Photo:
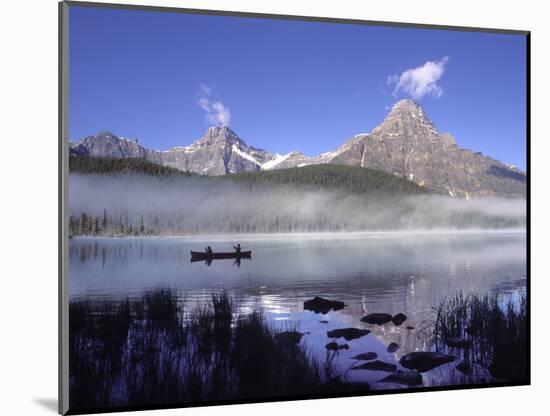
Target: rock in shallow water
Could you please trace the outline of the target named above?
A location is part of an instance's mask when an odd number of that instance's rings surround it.
[[[414,369],[421,372],[425,372],[444,364],[452,362],[456,360],[455,356],[448,355],[435,352],[412,352],[405,355],[401,358],[400,363],[403,367],[410,369]]]
[[[391,342],[387,348],[387,352],[392,353],[393,353],[399,350],[400,347],[398,343],[392,342],[392,344]]]
[[[373,361],[362,364],[351,368],[353,370],[367,370],[378,371],[393,372],[397,370],[397,366],[393,364],[389,363],[381,362],[383,361],[375,360],[377,361]]]
[[[407,317],[403,313],[399,313],[392,317],[392,321],[394,325],[399,326],[404,322],[406,321]]]
[[[289,346],[295,345],[299,343],[301,339],[304,334],[300,332],[296,331],[285,331],[275,335],[275,339],[280,343],[284,345]]]
[[[320,313],[325,314],[332,310],[336,311],[344,308],[345,304],[340,301],[334,301],[326,299],[320,297],[316,297],[312,299],[304,302],[304,310],[310,310],[316,313]]]
[[[418,371],[405,371],[399,370],[377,382],[384,383],[393,383],[411,386],[421,385],[423,381],[422,376]]]
[[[362,360],[367,361],[376,359],[378,357],[377,353],[373,352],[366,352],[368,353],[363,353],[350,358],[357,360]]]
[[[370,333],[370,331],[365,329],[351,328],[343,328],[341,329],[335,329],[327,332],[327,336],[330,338],[338,338],[342,337],[348,341],[364,336]]]
[[[344,344],[339,345],[339,344],[333,341],[334,342],[327,343],[324,347],[328,350],[336,351],[342,349],[348,350],[349,349],[349,345],[344,343]]]
[[[371,313],[361,319],[362,322],[367,322],[365,323],[373,324],[382,325],[391,321],[392,319],[392,315],[385,313]]]

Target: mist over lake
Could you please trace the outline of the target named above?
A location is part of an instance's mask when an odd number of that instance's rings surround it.
[[[162,178],[142,175],[120,175],[112,176],[71,174],[69,201],[71,216],[77,222],[83,212],[100,220],[108,216],[111,222],[120,221],[136,229],[142,223],[155,233],[169,235],[193,234],[299,232],[394,230],[524,228],[526,209],[525,199],[489,197],[468,200],[432,194],[411,195],[405,194],[390,195],[383,192],[371,192],[363,194],[353,194],[335,189],[316,189],[306,186],[256,184],[252,186],[223,178],[185,177]]]
[[[158,286],[176,287],[190,299],[209,298],[209,294],[203,290],[227,289],[245,294],[249,288],[256,288],[256,293],[250,291],[248,305],[265,290],[275,290],[279,306],[290,307],[317,293],[346,300],[364,296],[350,289],[350,285],[374,289],[371,295],[389,290],[386,294],[406,292],[413,286],[423,284],[432,301],[456,290],[496,290],[525,276],[525,234],[519,231],[475,232],[391,233],[308,234],[270,236],[266,235],[249,236],[239,235],[181,238],[146,237],[114,238],[75,237],[71,242],[72,296],[130,296]],[[203,262],[189,263],[189,251],[211,245],[215,251],[230,251],[237,240],[246,249],[253,249],[253,258],[236,265],[232,261],[214,262],[209,266]]]

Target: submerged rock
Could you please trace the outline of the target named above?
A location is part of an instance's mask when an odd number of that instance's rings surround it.
[[[463,338],[457,337],[446,337],[445,339],[445,343],[448,347],[455,348],[466,348],[470,346],[470,344],[469,340]]]
[[[408,330],[412,330],[416,328],[412,326],[411,326],[406,326],[407,331]]]
[[[399,326],[404,322],[406,321],[407,317],[403,313],[399,313],[392,317],[392,321],[394,325]]]
[[[361,319],[362,322],[367,322],[365,323],[373,324],[382,325],[391,321],[392,319],[392,315],[385,313],[371,313]]]
[[[368,353],[363,353],[350,358],[357,360],[362,360],[367,361],[376,359],[378,357],[377,353],[373,352],[366,352]]]
[[[393,364],[389,363],[381,362],[383,361],[375,360],[377,361],[372,361],[350,368],[353,370],[368,370],[377,371],[394,372],[397,370],[397,366]]]
[[[291,346],[295,345],[299,343],[304,334],[300,332],[296,331],[283,331],[285,332],[278,333],[275,335],[275,339],[280,343],[287,346]]]
[[[393,383],[405,385],[410,386],[414,386],[421,385],[423,381],[422,376],[419,372],[414,370],[412,371],[405,371],[399,370],[391,374],[383,379],[377,382],[384,383]]]
[[[332,310],[336,311],[344,308],[345,304],[340,301],[334,301],[326,299],[320,297],[316,297],[312,299],[304,302],[304,310],[310,310],[316,313],[320,313],[325,314]]]
[[[349,349],[349,345],[344,343],[344,344],[339,345],[339,344],[333,341],[334,342],[327,343],[325,346],[326,349],[329,350],[335,351],[343,349],[347,350]]]
[[[391,343],[390,343],[387,349],[387,352],[392,353],[393,353],[399,350],[400,347],[398,343],[393,342]]]
[[[405,355],[401,358],[400,363],[403,367],[410,369],[415,369],[421,372],[425,372],[444,364],[452,362],[456,360],[456,357],[451,355],[442,354],[435,352],[412,352]]]
[[[327,332],[327,336],[330,338],[338,338],[342,337],[348,341],[359,338],[366,335],[370,333],[371,331],[365,329],[351,328],[344,328],[340,329],[335,329]]]

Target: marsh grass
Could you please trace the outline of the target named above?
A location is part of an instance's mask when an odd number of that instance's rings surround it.
[[[212,296],[212,301],[185,314],[175,293],[168,289],[160,289],[146,293],[140,298],[132,300],[110,301],[77,300],[70,303],[70,400],[72,409],[93,409],[142,404],[148,405],[263,397],[317,393],[325,380],[323,374],[327,372],[299,345],[288,345],[277,341],[276,331],[267,324],[261,309],[243,317],[236,314],[232,299],[224,292]]]
[[[437,350],[443,350],[462,355],[465,364],[472,368],[480,367],[488,370],[493,379],[511,381],[526,381],[528,371],[527,358],[528,354],[527,323],[527,304],[525,294],[516,299],[499,295],[483,295],[475,294],[465,295],[460,292],[453,297],[445,300],[435,309],[436,320],[433,329],[433,341]],[[464,348],[449,347],[449,339],[454,337],[462,340],[468,345]]]

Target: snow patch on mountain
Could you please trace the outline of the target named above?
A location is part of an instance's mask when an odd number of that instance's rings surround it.
[[[262,166],[262,164],[260,163],[254,158],[250,155],[242,151],[238,148],[236,144],[233,144],[232,147],[232,151],[241,157],[254,163],[258,165],[258,166]]]
[[[277,153],[273,159],[261,165],[261,169],[264,170],[269,170],[273,168],[286,160],[290,156],[291,156],[293,152],[291,152],[285,155],[281,155]]]
[[[162,151],[162,153],[167,153],[177,151],[175,152],[193,153],[198,150],[200,149],[200,147],[193,144],[194,145],[184,146],[177,146],[172,148],[168,150]]]

